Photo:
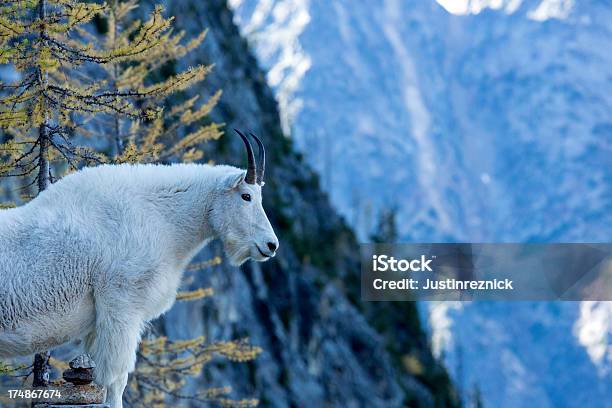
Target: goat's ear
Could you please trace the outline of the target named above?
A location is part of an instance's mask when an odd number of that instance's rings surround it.
[[[229,190],[236,188],[240,184],[245,180],[246,172],[240,172],[242,173],[228,175],[225,179],[225,187]]]

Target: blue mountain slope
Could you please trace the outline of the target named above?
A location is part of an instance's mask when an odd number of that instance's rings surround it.
[[[334,203],[365,239],[375,223],[377,211],[389,205],[397,207],[401,238],[414,241],[539,242],[598,242],[612,239],[612,44],[612,3],[600,1],[579,2],[546,0],[490,2],[493,8],[479,6],[488,2],[471,2],[464,15],[452,15],[434,1],[362,1],[232,0],[237,22],[256,50],[282,108],[286,127],[313,166],[318,169]],[[487,403],[513,407],[528,402],[540,406],[603,406],[612,398],[612,305],[604,303],[499,304],[465,304],[458,309],[435,305],[439,312],[430,314],[433,335],[451,370],[455,370],[465,390],[478,382]]]

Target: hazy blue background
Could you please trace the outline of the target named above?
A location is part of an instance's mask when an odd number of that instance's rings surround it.
[[[493,242],[610,242],[612,227],[612,2],[589,0],[455,0],[385,1],[232,0],[236,21],[254,49],[280,104],[285,128],[319,173],[336,206],[366,241],[382,208],[396,208],[402,240],[419,242],[454,241]],[[612,307],[609,303],[531,303],[427,304],[421,309],[429,319],[435,353],[443,357],[460,388],[466,390],[478,383],[487,406],[612,406]]]

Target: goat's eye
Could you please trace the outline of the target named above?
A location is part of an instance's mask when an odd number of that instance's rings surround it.
[[[244,201],[251,201],[251,195],[249,194],[242,194],[241,197]]]

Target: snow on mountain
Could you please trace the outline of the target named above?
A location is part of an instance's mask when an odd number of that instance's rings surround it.
[[[238,24],[253,46],[281,105],[285,127],[317,171],[338,210],[351,222],[362,238],[366,240],[382,207],[396,208],[403,241],[543,242],[608,242],[612,235],[612,25],[612,4],[606,1],[538,0],[465,0],[415,1],[386,0],[374,3],[367,1],[231,0]],[[612,398],[612,307],[610,303],[468,303],[457,307],[439,306],[430,315],[434,341],[466,390],[478,382],[488,405],[603,406]]]
[[[592,361],[596,366],[602,377],[610,374],[612,370],[612,302],[602,302],[586,301],[580,303],[580,315],[575,324],[573,329],[575,335],[580,343],[584,346]]]
[[[310,57],[305,53],[298,38],[310,21],[310,15],[308,9],[308,1],[292,0],[277,4],[273,1],[262,1],[249,5],[252,7],[250,20],[241,27],[242,33],[252,39],[257,38],[257,49],[259,58],[274,62],[273,66],[268,66],[268,84],[275,88],[276,97],[282,107],[281,118],[285,132],[289,134],[289,126],[295,116],[302,106],[303,101],[295,94],[301,80],[311,65]],[[236,9],[242,4],[241,0],[229,0],[230,7]]]

